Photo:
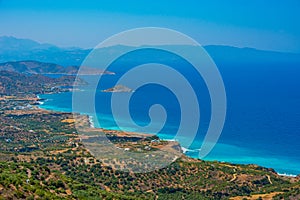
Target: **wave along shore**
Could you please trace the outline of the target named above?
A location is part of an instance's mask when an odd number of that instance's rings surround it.
[[[245,151],[244,149],[230,145],[222,144],[218,144],[215,148],[217,153],[218,151],[222,155],[216,155],[205,158],[204,160],[213,161],[227,162],[241,164],[255,164],[266,167],[274,168],[276,172],[280,175],[285,176],[289,176],[293,177],[297,176],[299,169],[296,173],[296,168],[295,164],[290,164],[276,158],[270,158],[268,159],[261,157],[250,156],[245,163],[245,159],[247,156],[247,152],[240,156],[236,153],[240,151]],[[40,99],[43,99],[43,103],[39,104],[39,108],[59,112],[72,112],[71,109],[66,108],[62,109],[52,105],[55,101],[52,99],[50,100],[41,95],[36,96]],[[192,158],[197,158],[198,153],[200,149],[198,148],[194,149],[188,148],[181,146],[183,153],[188,156]],[[107,127],[98,127],[97,123],[94,122],[94,117],[86,113],[79,113],[84,115],[88,115],[89,117],[90,126],[93,128],[97,127],[98,128],[102,128],[108,130],[121,130],[117,128],[109,126]],[[158,137],[163,140],[167,140],[174,141],[168,134],[159,134]],[[224,156],[226,151],[233,153],[229,153],[226,157]],[[287,167],[293,165],[293,169],[292,167],[290,171]],[[131,132],[136,132],[131,130],[127,130]],[[274,166],[270,166],[271,163]],[[176,141],[180,143],[177,139]]]

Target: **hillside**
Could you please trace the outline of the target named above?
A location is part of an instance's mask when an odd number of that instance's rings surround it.
[[[23,96],[32,96],[35,94],[41,94],[45,93],[60,92],[67,91],[69,90],[61,87],[66,86],[70,87],[78,85],[87,84],[84,80],[79,79],[75,83],[75,76],[62,76],[58,78],[52,78],[37,74],[32,75],[24,74],[19,73],[11,71],[0,71],[0,96],[6,95]]]
[[[10,62],[0,63],[0,70],[8,71],[26,74],[57,74],[72,75],[76,75],[80,67],[76,66],[72,66],[64,67],[63,66],[52,63],[47,63],[36,61],[31,61],[33,60],[29,61],[20,61]],[[103,70],[94,68],[86,67],[81,67],[81,73],[84,74],[115,74],[112,72],[103,72]]]
[[[152,135],[142,135],[138,133],[131,133],[91,128],[88,117],[76,114],[76,119],[72,113],[51,112],[37,108],[41,100],[35,95],[45,93],[52,93],[69,91],[74,84],[75,76],[69,76],[76,74],[78,70],[77,63],[83,59],[87,51],[80,49],[62,49],[51,45],[13,38],[4,38],[0,43],[6,45],[0,52],[0,59],[4,60],[0,65],[0,199],[149,199],[158,200],[173,199],[231,199],[235,200],[250,199],[300,199],[300,177],[288,177],[278,175],[274,170],[255,165],[244,165],[221,162],[204,161],[190,158],[184,155],[177,157],[171,165],[148,173],[138,174],[116,170],[124,167],[123,157],[119,157],[115,152],[108,152],[114,155],[114,160],[106,157],[96,157],[88,150],[87,145],[99,148],[99,139],[95,134],[102,133],[121,150],[133,152],[145,152],[156,158],[155,162],[164,161],[163,157],[156,156],[154,152],[164,146],[170,146],[163,156],[174,155],[174,150],[180,151],[180,145],[176,142],[164,141]],[[298,54],[294,54],[260,51],[253,49],[241,49],[232,47],[216,46],[207,46],[206,49],[220,67],[252,67],[259,63],[267,63],[264,67],[275,67],[279,63],[287,63],[294,67],[300,63]],[[98,51],[108,52],[107,56],[132,47],[120,46],[114,46],[107,50],[99,49]],[[82,127],[87,127],[86,138],[78,135],[75,125],[77,119]],[[112,73],[86,67],[86,74],[104,73],[108,74]],[[110,88],[106,92],[124,91],[129,92],[129,88],[120,87]],[[46,77],[42,74],[64,74],[69,75],[58,78]],[[135,166],[135,162],[129,162],[132,169],[136,168],[147,167],[147,163],[142,166]],[[191,50],[191,46],[181,46],[173,48],[183,48],[187,51]],[[86,84],[82,79],[74,85]],[[5,60],[11,58],[15,60],[22,59],[18,61]],[[38,61],[32,61],[35,57]]]
[[[37,74],[48,74],[52,73],[61,74],[76,74],[78,67],[72,66],[74,67],[64,67],[56,64],[50,63],[46,63],[35,61],[19,61],[17,62],[12,62],[0,63],[0,70],[12,71],[20,73]]]
[[[19,110],[12,110],[8,107],[1,110],[0,149],[0,196],[6,199],[24,199],[28,198],[35,199],[92,199],[205,199],[241,199],[253,196],[271,196],[277,199],[282,196],[298,199],[300,192],[300,178],[291,178],[277,175],[273,170],[254,165],[236,165],[228,163],[203,161],[183,156],[167,167],[148,173],[137,174],[119,171],[107,165],[115,163],[113,160],[96,158],[83,146],[76,132],[73,115],[69,113],[57,113],[37,109]],[[149,139],[134,133],[113,132],[99,129],[94,131],[103,131],[117,145],[121,148],[129,148],[133,150],[149,144],[153,150],[158,147],[151,143],[152,135]],[[9,104],[14,105],[17,101],[26,105],[33,100],[17,100],[11,99],[7,101],[0,100],[0,105]],[[79,118],[82,126],[88,126],[88,119],[85,115]],[[152,150],[146,150],[151,154]]]
[[[147,136],[136,133],[128,133],[91,128],[88,117],[83,115],[77,115],[76,120],[72,113],[51,112],[39,109],[35,106],[38,100],[34,94],[40,86],[53,84],[53,79],[39,75],[28,75],[12,72],[2,71],[0,81],[3,92],[0,99],[0,199],[147,199],[159,200],[174,199],[254,199],[262,198],[287,199],[300,199],[300,176],[293,178],[278,175],[274,170],[254,165],[243,165],[220,162],[205,161],[182,156],[177,158],[171,165],[148,173],[135,173],[115,170],[122,166],[122,158],[115,160],[105,158],[95,157],[90,152],[82,143],[83,138],[76,133],[75,120],[79,121],[81,127],[87,127],[86,135],[95,136],[90,133],[103,133],[120,149],[128,149],[134,152],[146,151],[150,156],[163,145],[171,145],[166,154],[173,154],[173,147],[178,149],[179,144],[166,141],[152,142],[159,139],[151,135]],[[27,91],[27,97],[19,96],[17,91]],[[94,137],[87,142],[91,145],[98,145]],[[129,163],[133,168],[135,163]],[[17,86],[18,90],[12,89]]]

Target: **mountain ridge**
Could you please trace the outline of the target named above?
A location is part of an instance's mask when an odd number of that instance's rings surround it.
[[[32,60],[26,60],[24,61],[15,61],[0,63],[0,71],[8,71],[21,73],[26,74],[58,74],[71,75],[75,75],[77,74],[79,70],[79,66],[71,66],[65,67],[57,64],[45,62],[36,61]],[[80,68],[80,73],[83,74],[114,74],[113,72],[105,71],[104,71],[100,69],[92,68],[84,66]]]
[[[0,70],[12,71],[20,73],[35,74],[45,74],[49,73],[66,74],[74,74],[78,71],[78,67],[74,66],[64,67],[60,65],[52,63],[48,63],[37,61],[30,60],[27,60],[23,61],[15,61],[0,63]]]
[[[32,60],[47,63],[55,63],[64,67],[71,66],[80,66],[93,49],[84,49],[75,47],[69,48],[62,48],[49,44],[44,44],[28,39],[19,39],[14,37],[0,36],[0,63],[15,61],[23,61]],[[300,63],[300,53],[293,53],[272,51],[260,50],[246,47],[242,48],[230,46],[218,45],[207,45],[203,47],[216,63],[217,64],[237,64],[241,65],[248,64],[257,64],[263,62],[267,62],[272,64],[280,62],[289,63]],[[134,47],[122,45],[118,45],[98,49],[103,52],[103,57],[109,57],[111,53],[121,53],[124,49],[129,50]],[[171,46],[183,48],[186,51],[192,51],[195,46],[181,45],[173,45]],[[165,47],[169,45],[161,45]]]

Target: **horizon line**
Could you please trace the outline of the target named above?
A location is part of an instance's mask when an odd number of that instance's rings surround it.
[[[29,40],[33,42],[37,43],[40,45],[50,45],[58,48],[65,49],[75,49],[88,50],[97,49],[98,44],[93,47],[89,47],[71,46],[60,46],[59,44],[55,44],[51,43],[38,41],[34,39],[28,38],[22,38],[11,35],[0,35],[0,38],[11,38],[19,40]],[[202,45],[200,46],[204,48],[210,46],[229,47],[241,49],[250,49],[260,51],[279,53],[298,54],[300,54],[300,52],[290,51],[271,50],[269,49],[262,49],[254,47],[244,46],[243,47],[239,46],[224,44],[205,44],[207,45]],[[130,47],[136,47],[155,46],[193,46],[195,45],[185,44],[170,44],[150,45],[144,45],[136,46],[132,45],[116,44],[117,45],[106,46],[101,48],[106,48],[119,46]]]

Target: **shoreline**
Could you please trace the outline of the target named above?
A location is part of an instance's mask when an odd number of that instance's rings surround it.
[[[88,117],[90,128],[95,128],[93,118],[92,116],[88,115]]]
[[[280,173],[276,172],[279,176],[290,177],[294,178],[298,176],[300,175],[289,174],[287,173]]]
[[[188,155],[185,153],[190,152],[196,152],[200,150],[201,149],[189,149],[182,146],[181,145],[179,141],[172,139],[165,139],[161,138],[158,136],[160,140],[165,141],[175,141],[179,143],[181,149],[183,154],[188,157],[192,159],[200,159]],[[82,113],[78,112],[78,114],[82,115],[86,115],[88,118],[90,128],[98,128],[109,131],[120,131],[120,130],[104,128],[102,127],[95,127],[93,116],[90,115],[86,113]],[[300,174],[294,174],[287,172],[278,172],[278,171],[274,169],[277,175],[285,177],[296,178],[294,177],[300,176]],[[233,164],[237,164],[250,165],[255,164],[253,165],[258,165],[265,168],[272,168],[273,170],[273,167],[266,167],[266,166],[255,163],[247,163],[249,164],[238,163],[226,161],[216,160],[205,160],[207,161],[211,161],[224,162]],[[48,109],[40,107],[41,106],[45,103],[43,102],[43,103],[38,105],[37,107],[40,109],[48,111],[58,112],[62,112],[63,113],[67,111],[64,111],[57,110],[54,108],[48,108]],[[39,99],[41,99],[39,95],[37,95],[35,96]],[[136,134],[147,134],[145,133],[139,133],[133,132]],[[48,100],[43,98],[42,97],[43,101],[45,101]],[[150,132],[149,135],[151,135]],[[71,111],[70,113],[72,113]],[[129,130],[128,132],[130,132]]]

